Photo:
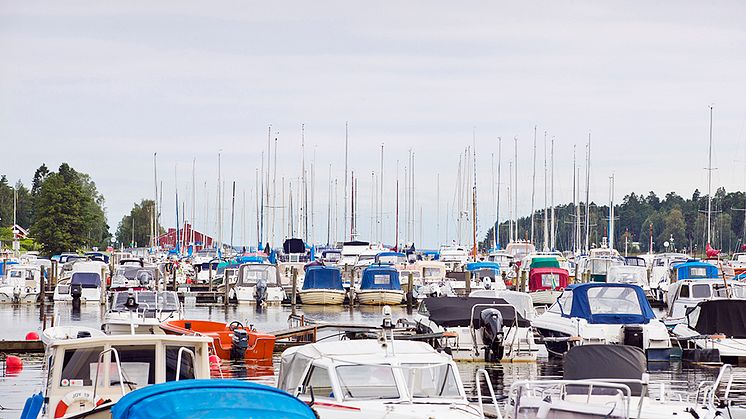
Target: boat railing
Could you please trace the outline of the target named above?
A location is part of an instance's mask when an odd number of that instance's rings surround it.
[[[191,356],[192,362],[194,365],[196,358],[195,353],[191,350],[185,347],[180,347],[177,356],[177,364],[175,376],[175,381],[179,381],[180,377],[181,368],[182,362],[182,356],[185,352]]]
[[[512,309],[514,312],[514,324],[509,325],[509,329],[506,335],[510,333],[510,332],[515,324],[517,329],[518,319],[518,314],[517,310],[515,306],[508,304],[504,304],[497,303],[493,304],[476,304],[472,306],[471,310],[469,328],[471,335],[475,353],[479,355],[480,351],[477,345],[476,333],[476,329],[474,327],[475,313],[475,309],[478,307],[490,308],[499,307],[506,307]],[[513,341],[510,345],[511,349],[515,343],[515,339],[518,335],[515,332]],[[517,350],[520,354],[520,339],[518,339],[518,346]]]
[[[506,414],[508,418],[515,418],[520,417],[521,409],[530,408],[540,409],[542,405],[551,404],[554,397],[567,401],[572,401],[567,396],[577,397],[576,403],[584,406],[591,405],[594,401],[593,397],[596,395],[598,404],[608,408],[610,402],[609,397],[617,397],[622,404],[623,417],[630,418],[631,394],[631,389],[626,383],[641,383],[641,380],[615,380],[611,382],[596,380],[522,380],[512,384],[508,392],[508,401],[506,405]],[[639,417],[640,411],[633,417]]]
[[[703,401],[709,408],[714,409],[729,399],[732,388],[734,373],[733,367],[729,364],[724,364],[720,369],[716,378],[710,386],[702,386]],[[725,384],[725,388],[722,393],[718,390]]]
[[[475,383],[478,399],[480,419],[484,419],[485,418],[483,401],[481,385],[481,377],[483,376],[488,388],[490,397],[498,419],[502,419],[502,415],[499,408],[493,386],[490,377],[485,369],[481,368],[477,370],[475,377]]]
[[[99,353],[94,384],[93,400],[97,400],[96,395],[97,395],[99,374],[101,370],[104,355],[108,353],[112,353],[116,359],[115,363],[116,363],[119,380],[119,383],[121,390],[122,397],[126,394],[125,388],[124,387],[125,381],[123,377],[120,359],[117,349],[112,347],[103,351]]]

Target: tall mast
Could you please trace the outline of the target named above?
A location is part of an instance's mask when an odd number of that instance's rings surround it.
[[[230,241],[230,245],[233,250],[234,243],[233,238],[234,240],[234,230],[235,208],[235,192],[236,184],[235,179],[232,183],[232,193],[231,216],[231,222]]]
[[[473,152],[472,156],[473,162],[473,181],[472,204],[472,222],[473,230],[472,228],[473,238],[473,258],[476,262],[477,258],[477,243],[476,239],[477,219],[477,181],[476,158],[476,150],[475,137],[475,133],[473,130]]]
[[[218,243],[220,251],[222,254],[223,240],[223,211],[222,207],[223,201],[223,189],[222,185],[221,162],[221,153],[219,150],[218,155],[218,203],[219,201],[218,210],[218,228],[219,226],[218,235]]]
[[[577,181],[576,174],[576,147],[577,146],[573,145],[573,202],[573,207],[576,213],[575,217],[573,219],[573,254],[577,254],[578,246],[577,225],[579,221],[577,217],[577,211],[578,207],[576,181]]]
[[[160,216],[158,201],[158,190],[157,167],[157,151],[153,155],[154,181],[154,206],[153,204],[154,229],[155,235],[152,244],[154,247],[159,245],[158,238],[160,234],[159,221],[159,214]]]
[[[440,184],[439,171],[436,175],[436,245],[440,246],[441,242],[440,237]]]
[[[552,136],[551,141],[551,151],[550,156],[551,170],[550,174],[551,182],[551,250],[556,250],[556,221],[555,217],[554,194],[554,136]]]
[[[491,181],[490,183],[491,187],[491,191],[492,207],[495,208],[495,168],[494,153],[491,153]],[[490,246],[490,249],[494,248],[496,244],[496,235],[495,237],[496,230],[493,222],[493,231],[492,242]]]
[[[260,206],[259,191],[259,173],[258,169],[255,169],[255,190],[256,224],[256,228],[257,250],[260,251],[261,245],[261,235],[260,231],[261,227],[260,220],[260,211],[259,204]]]
[[[501,137],[498,137],[498,158],[497,175],[497,179],[496,208],[496,217],[494,229],[495,233],[495,239],[496,247],[499,248],[499,244],[500,238],[499,234],[500,218],[500,201],[501,179]]]
[[[344,189],[343,198],[344,202],[343,209],[343,232],[346,236],[347,228],[347,224],[348,192],[348,123],[346,120],[345,125],[345,144],[344,167]],[[352,237],[349,238],[352,239]]]
[[[395,248],[398,252],[399,248],[399,168],[398,170],[399,165],[399,161],[397,159],[396,182],[396,194],[395,217]]]
[[[512,192],[511,190],[513,185],[513,181],[512,177],[513,175],[513,171],[512,167],[513,163],[511,160],[509,163],[509,184],[507,190],[508,198],[509,220],[508,218],[509,224],[509,242],[515,241],[514,234],[513,216],[512,197]]]
[[[196,161],[196,157],[193,158],[192,175],[192,200],[191,217],[190,221],[191,225],[189,242],[190,240],[190,246],[194,246],[195,238],[194,225],[196,220],[195,216],[196,212],[196,179],[195,175]]]
[[[532,176],[532,183],[531,206],[531,226],[530,239],[532,244],[535,245],[535,224],[534,220],[535,214],[535,199],[536,177],[536,159],[537,133],[537,129],[536,124],[534,128],[533,150],[533,154],[532,161],[533,159]]]
[[[615,225],[614,214],[615,213],[614,208],[614,173],[610,177],[610,197],[609,220],[609,234],[608,232],[609,240],[609,248],[614,250],[614,229]]]
[[[590,167],[591,145],[591,134],[589,131],[588,138],[586,158],[586,186],[585,225],[585,250],[587,254],[590,249],[590,203],[589,196],[590,174]]]
[[[515,183],[514,187],[515,203],[514,201],[515,213],[515,225],[514,232],[516,241],[520,240],[519,229],[518,201],[518,167],[517,162],[518,158],[517,147],[518,140],[517,137],[514,137],[514,151],[515,155],[514,160],[514,168],[515,172],[514,183]]]
[[[272,183],[271,187],[272,191],[272,199],[271,204],[272,208],[271,215],[271,236],[272,240],[276,242],[277,240],[275,229],[276,227],[276,188],[277,160],[277,150],[278,140],[276,136],[274,141],[273,160],[273,168]]]
[[[548,132],[544,131],[544,204],[543,245],[543,250],[546,251],[549,249],[549,231],[548,202],[548,182],[547,159],[547,150],[548,146],[547,141],[547,133]]]
[[[301,207],[300,216],[302,221],[301,226],[303,229],[304,241],[307,242],[308,240],[307,222],[307,218],[305,217],[307,208],[307,198],[305,160],[305,128],[303,123],[301,126],[301,148],[302,154],[301,177]]]
[[[271,142],[271,124],[268,125],[267,140],[267,149],[266,153],[267,159],[266,174],[264,190],[264,205],[266,213],[266,221],[264,225],[264,236],[269,243],[274,238],[271,236],[272,224],[271,210],[270,191],[270,180],[272,171]]]
[[[328,192],[328,199],[327,222],[327,241],[326,243],[329,247],[331,240],[331,225],[332,191],[332,179],[331,162],[329,165]]]
[[[384,145],[382,142],[381,146],[379,186],[380,191],[378,203],[379,211],[377,228],[378,232],[378,236],[379,242],[383,243],[383,230],[382,226],[383,222],[383,209],[384,171]]]
[[[711,104],[709,107],[710,113],[709,136],[708,170],[708,198],[707,221],[707,245],[710,245],[711,241],[711,217],[712,195],[711,186],[712,188],[712,143],[713,135],[712,137],[713,129],[713,107]]]

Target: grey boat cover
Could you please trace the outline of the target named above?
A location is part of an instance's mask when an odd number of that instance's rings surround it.
[[[622,345],[591,344],[574,346],[564,355],[564,372],[563,379],[568,380],[590,380],[597,379],[601,381],[609,381],[629,379],[636,380],[641,380],[642,374],[646,372],[647,361],[644,351],[638,347]],[[641,394],[642,386],[637,383],[622,383],[629,386],[633,396]]]
[[[513,324],[515,320],[519,327],[530,327],[530,322],[524,318],[512,308],[506,300],[498,298],[472,297],[428,297],[420,304],[424,304],[429,314],[429,319],[441,327],[468,327],[472,320],[475,328],[481,328],[481,313],[483,309],[495,308],[499,310],[502,315],[504,325],[509,325]],[[474,310],[474,318],[471,318],[472,314],[472,307],[477,304],[500,304],[505,306],[493,307],[484,306],[478,307]]]
[[[714,300],[703,301],[698,304],[697,309],[690,314],[699,311],[694,329],[701,334],[705,335],[716,334],[723,334],[729,337],[736,338],[746,338],[746,300],[736,299],[720,299]]]

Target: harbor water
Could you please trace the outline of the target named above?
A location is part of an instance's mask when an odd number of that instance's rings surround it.
[[[38,306],[30,305],[0,305],[0,339],[11,340],[22,340],[29,331],[41,332],[45,315],[48,326],[53,317],[58,324],[78,324],[96,328],[100,327],[105,312],[103,306],[96,303],[83,304],[77,311],[68,303],[49,304],[42,315]],[[562,376],[562,367],[560,362],[553,360],[545,360],[535,363],[504,363],[458,362],[460,375],[468,391],[473,391],[476,371],[482,367],[488,371],[497,394],[504,395],[516,380],[544,378],[558,378]],[[261,331],[271,332],[287,328],[291,307],[271,306],[259,310],[253,305],[242,305],[227,307],[212,305],[193,305],[185,304],[185,318],[206,319],[223,322],[239,321],[246,325],[252,325]],[[44,382],[42,354],[21,355],[24,362],[24,368],[19,372],[0,371],[0,419],[19,417],[26,398],[33,393],[41,390]],[[296,309],[297,313],[319,322],[379,325],[382,319],[380,307],[354,307],[351,311],[348,307],[318,306],[307,306]],[[650,365],[651,381],[663,381],[683,389],[695,389],[700,382],[713,379],[718,371],[717,367],[692,366],[680,363],[666,363],[659,365]],[[242,362],[223,361],[221,368],[224,377],[245,380],[253,380],[274,386],[279,366],[277,354],[273,367],[248,367]],[[411,318],[403,307],[393,307],[393,319]],[[737,400],[746,386],[736,385],[735,390]],[[746,367],[736,367],[739,376],[746,375]],[[483,384],[483,392],[488,389]]]

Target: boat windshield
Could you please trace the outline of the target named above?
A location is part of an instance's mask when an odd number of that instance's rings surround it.
[[[438,267],[426,267],[423,269],[424,275],[424,277],[428,278],[432,278],[436,277],[437,278],[444,277],[444,270]]]
[[[134,294],[136,302],[140,305],[138,309],[145,311],[177,311],[179,307],[179,303],[176,293],[172,292],[161,292],[141,291]],[[129,311],[125,306],[129,293],[125,292],[120,292],[116,294],[115,300],[112,306],[112,311]]]
[[[343,365],[335,368],[339,381],[342,393],[345,400],[356,399],[396,399],[400,398],[392,368],[387,365]]]
[[[242,271],[239,280],[239,285],[248,286],[256,285],[257,282],[262,281],[268,284],[272,284],[276,283],[276,270],[274,266],[268,265],[255,265],[253,266],[245,267]]]
[[[693,284],[691,287],[691,292],[692,298],[699,299],[711,298],[711,289],[709,284]]]
[[[734,260],[737,262],[746,262],[746,254],[737,254],[734,256]]]
[[[618,315],[623,314],[642,315],[642,310],[637,293],[634,288],[628,287],[594,287],[587,290],[589,306],[592,314],[614,314]]]
[[[460,395],[458,384],[451,366],[447,364],[403,364],[403,373],[410,393],[413,398],[458,398]]]

